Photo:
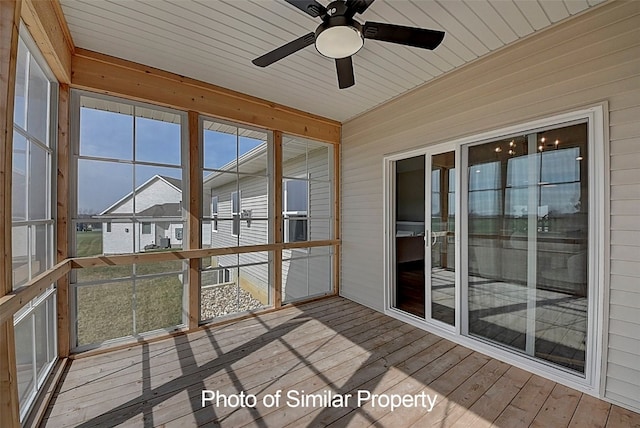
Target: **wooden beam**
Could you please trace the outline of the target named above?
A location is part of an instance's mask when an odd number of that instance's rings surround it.
[[[67,259],[48,270],[35,277],[23,286],[1,297],[0,298],[0,322],[4,322],[8,320],[12,320],[13,315],[28,303],[42,293],[53,283],[57,281],[65,275],[69,273],[71,269],[70,264],[70,260]]]
[[[274,145],[274,169],[273,173],[274,179],[274,212],[275,231],[274,241],[279,244],[283,242],[283,193],[282,170],[283,156],[282,135],[282,131],[274,131],[273,135]],[[274,283],[272,288],[273,292],[273,304],[276,309],[282,307],[282,249],[274,250],[274,273],[273,277]]]
[[[134,263],[146,263],[181,260],[237,254],[244,254],[252,252],[264,252],[269,251],[327,246],[338,245],[341,243],[337,240],[320,240],[318,241],[306,241],[275,244],[265,244],[246,246],[201,249],[145,253],[128,254],[105,256],[93,256],[69,259],[72,268],[86,268],[107,266],[130,265]]]
[[[74,50],[73,42],[70,38],[70,33],[60,7],[56,0],[51,1],[33,0],[23,0],[21,16],[28,30],[55,76],[60,83],[71,84],[72,57]]]
[[[31,300],[39,295],[52,283],[57,281],[73,269],[78,268],[87,268],[105,266],[130,265],[134,263],[148,263],[166,261],[197,259],[213,256],[250,253],[292,249],[334,246],[341,245],[339,240],[322,240],[320,241],[303,241],[299,242],[233,247],[200,249],[164,252],[128,254],[111,256],[96,256],[66,259],[52,268],[42,273],[18,289],[0,298],[0,323],[8,319]]]
[[[71,241],[69,217],[70,183],[70,169],[69,116],[70,90],[67,84],[59,84],[58,119],[57,166],[56,186],[57,190],[56,227],[56,256],[58,264],[71,256],[69,245]],[[69,294],[69,276],[68,274],[57,280],[57,295],[56,299],[57,309],[57,329],[58,355],[63,358],[69,356],[71,346],[70,341]]]
[[[153,103],[186,111],[195,111],[202,114],[269,129],[283,131],[289,134],[310,138],[336,144],[340,143],[340,132],[341,126],[339,122],[209,84],[143,65],[82,49],[76,49],[72,59],[72,87]]]
[[[13,119],[17,57],[21,4],[20,0],[0,1],[0,195],[0,239],[2,239],[2,251],[0,255],[0,294],[2,298],[13,291],[12,258],[12,195],[11,191],[12,179]],[[12,315],[0,321],[0,427],[20,427],[17,375],[13,319]]]
[[[200,146],[199,115],[196,111],[188,111],[189,155],[189,181],[188,179],[189,187],[188,191],[189,199],[187,218],[187,229],[189,234],[188,249],[200,249],[201,245],[202,177]],[[188,317],[188,328],[192,329],[198,326],[200,318],[200,269],[201,259],[195,258],[189,260]]]

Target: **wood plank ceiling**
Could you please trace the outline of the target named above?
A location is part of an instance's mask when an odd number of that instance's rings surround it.
[[[378,0],[364,13],[355,17],[361,22],[368,20],[442,30],[446,32],[445,40],[435,51],[429,51],[369,40],[353,59],[357,85],[345,90],[338,89],[334,62],[322,56],[311,46],[266,68],[254,67],[251,60],[285,43],[314,30],[319,22],[281,0],[60,0],[76,46],[148,65],[344,122],[421,85],[436,77],[598,4],[601,0]],[[325,6],[328,0],[318,0]]]

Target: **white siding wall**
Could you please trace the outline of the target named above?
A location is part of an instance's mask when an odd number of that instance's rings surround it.
[[[605,291],[609,299],[608,343],[605,397],[636,410],[640,410],[640,263],[640,125],[640,1],[614,1],[517,43],[441,78],[343,125],[342,160],[342,262],[341,295],[379,310],[383,309],[383,156],[390,153],[450,140],[607,101],[609,106],[610,194],[611,201],[610,232],[610,289]]]
[[[243,177],[238,184],[234,179],[234,181],[214,189],[214,195],[218,195],[218,231],[211,234],[211,243],[214,248],[264,244],[268,244],[268,220],[253,220],[257,218],[268,218],[268,177]],[[244,279],[266,292],[269,282],[269,273],[267,265],[260,265],[242,268],[240,274]],[[232,217],[231,194],[239,188],[241,192],[240,199],[240,210],[251,210],[251,220],[249,223],[245,218],[240,220],[240,237],[232,236]],[[218,257],[218,263],[223,266],[232,266],[239,264],[268,262],[268,257],[266,253],[248,253],[239,256],[235,255],[223,256]]]
[[[111,224],[111,230],[109,233],[107,230],[106,224],[103,224],[102,232],[103,238],[103,254],[117,254],[132,253],[134,244],[133,237],[134,232],[132,223],[114,223]]]

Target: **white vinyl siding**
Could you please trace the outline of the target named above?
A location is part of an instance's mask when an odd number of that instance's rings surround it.
[[[341,295],[378,310],[383,310],[383,175],[382,160],[384,155],[434,144],[597,104],[604,101],[608,103],[609,127],[605,148],[610,156],[610,174],[605,172],[610,185],[605,191],[610,198],[610,216],[603,220],[611,241],[604,251],[610,262],[610,274],[602,285],[609,318],[605,320],[606,362],[603,397],[636,411],[640,411],[640,391],[637,380],[640,372],[640,341],[637,334],[640,328],[640,247],[640,73],[640,2],[618,2],[606,4],[479,60],[344,124],[342,131],[342,228]]]

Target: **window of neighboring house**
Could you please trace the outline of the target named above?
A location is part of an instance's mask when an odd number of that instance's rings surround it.
[[[151,234],[151,223],[142,223],[142,234]]]
[[[221,269],[217,271],[216,272],[216,278],[217,284],[221,284],[230,282],[230,273],[229,269]]]
[[[211,205],[212,211],[212,231],[217,232],[218,230],[218,203],[219,199],[218,196],[212,196],[211,201],[212,207]]]
[[[240,220],[241,216],[240,209],[240,191],[236,191],[231,193],[232,205],[232,219],[233,217],[232,234],[234,236],[240,236]]]
[[[111,223],[107,223],[106,226],[106,230],[107,232],[111,232],[112,231],[112,227]]]
[[[286,179],[283,186],[284,196],[283,200],[284,208],[283,214],[284,218],[284,236],[285,242],[291,242],[306,241],[308,238],[308,180]]]
[[[176,229],[175,230],[175,239],[179,241],[182,241],[183,237],[183,228],[178,228]]]

